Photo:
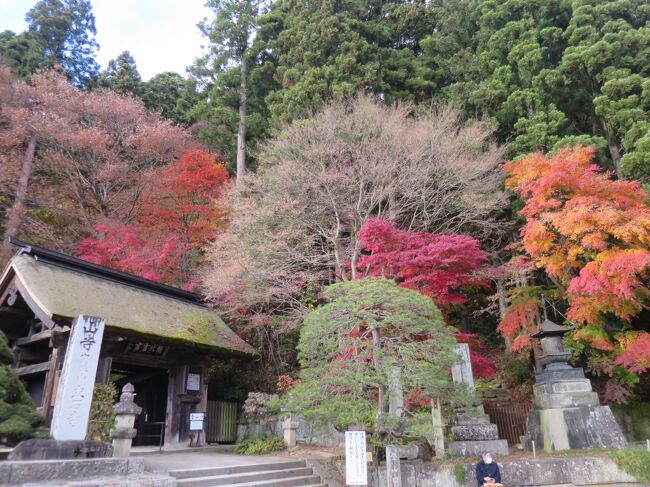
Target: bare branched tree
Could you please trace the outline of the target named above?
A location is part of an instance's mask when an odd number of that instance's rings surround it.
[[[413,107],[407,105],[387,106],[368,97],[362,96],[351,102],[331,106],[310,119],[289,125],[260,149],[258,174],[248,174],[245,182],[234,189],[231,228],[214,243],[211,253],[212,267],[203,279],[208,297],[221,305],[246,309],[266,315],[278,313],[293,317],[287,324],[299,323],[311,293],[317,294],[323,284],[354,279],[361,248],[356,234],[368,218],[377,216],[395,221],[403,228],[442,232],[470,232],[479,238],[493,233],[496,225],[492,215],[506,203],[498,183],[503,149],[491,141],[492,131],[479,122],[464,123],[456,111],[448,107],[434,107],[419,116],[413,116]]]

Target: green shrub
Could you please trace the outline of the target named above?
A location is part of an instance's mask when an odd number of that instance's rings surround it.
[[[11,445],[35,436],[41,436],[37,428],[43,423],[43,419],[37,412],[33,402],[12,366],[13,362],[13,355],[8,346],[6,336],[0,331],[0,442]]]
[[[640,448],[631,448],[627,449],[623,449],[610,452],[610,456],[615,463],[623,470],[627,473],[635,477],[637,481],[646,482],[650,482],[650,453],[644,449]]]
[[[110,383],[108,384],[95,384],[93,392],[93,397],[90,410],[88,429],[86,437],[89,440],[103,441],[106,442],[110,440],[109,433],[115,422],[115,414],[113,408],[116,401],[117,394],[117,390],[114,384]]]
[[[273,436],[271,437],[264,437],[246,440],[237,445],[235,449],[236,453],[244,455],[261,455],[276,451],[285,450],[287,446],[281,438]]]

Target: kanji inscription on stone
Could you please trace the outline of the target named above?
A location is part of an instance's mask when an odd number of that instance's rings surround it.
[[[102,318],[84,315],[80,315],[73,321],[68,342],[58,387],[50,431],[53,438],[57,440],[84,440],[86,436],[89,414],[105,323]]]

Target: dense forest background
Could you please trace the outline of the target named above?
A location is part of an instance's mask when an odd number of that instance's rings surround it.
[[[0,225],[2,232],[156,280],[201,291],[260,352],[263,372],[226,392],[234,397],[247,388],[273,390],[278,376],[295,375],[297,334],[306,312],[320,302],[324,285],[380,273],[430,296],[473,349],[477,374],[490,379],[484,387],[501,387],[524,398],[529,390],[536,351],[526,337],[545,305],[555,321],[576,324],[577,331],[568,338],[576,362],[588,368],[603,399],[613,403],[648,398],[650,358],[648,185],[650,181],[650,4],[643,0],[319,0],[208,0],[213,15],[198,25],[209,47],[184,73],[162,72],[143,83],[131,53],[122,52],[102,71],[96,63],[95,18],[89,0],[40,0],[25,14],[29,26],[23,33],[0,32]],[[214,376],[228,377],[228,364],[215,364]],[[429,258],[413,267],[414,255]]]

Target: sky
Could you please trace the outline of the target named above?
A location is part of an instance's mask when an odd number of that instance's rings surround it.
[[[195,24],[211,13],[204,5],[205,0],[91,0],[96,21],[97,35],[96,39],[100,46],[97,59],[102,68],[106,67],[109,60],[116,57],[124,50],[130,51],[136,62],[138,70],[143,80],[147,80],[156,74],[165,71],[176,71],[185,77],[185,68],[199,56],[205,41]],[[38,0],[0,0],[0,31],[11,30],[17,33],[26,30],[25,14]]]

